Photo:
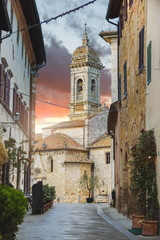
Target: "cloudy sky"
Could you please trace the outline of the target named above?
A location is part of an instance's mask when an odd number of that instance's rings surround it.
[[[110,105],[110,53],[111,53],[109,44],[104,41],[99,35],[100,31],[106,31],[115,30],[112,25],[107,22],[105,18],[108,5],[108,0],[97,0],[96,2],[85,7],[77,11],[56,20],[54,20],[46,24],[42,24],[42,28],[45,46],[47,62],[46,66],[40,70],[37,80],[37,98],[56,104],[69,107],[70,97],[70,69],[66,66],[71,63],[71,58],[73,53],[76,48],[82,45],[82,40],[85,29],[85,23],[87,23],[87,31],[89,39],[89,45],[95,49],[98,53],[101,61],[105,67],[102,71],[101,78],[101,102]],[[36,0],[38,10],[40,18],[40,21],[46,20],[73,9],[91,1],[89,0]],[[36,132],[40,132],[40,129],[50,124],[66,120],[69,113],[69,109],[60,107],[53,106],[49,104],[42,103],[37,101],[36,106]]]

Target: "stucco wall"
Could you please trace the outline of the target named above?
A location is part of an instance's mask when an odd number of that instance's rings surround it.
[[[160,43],[159,45],[160,37],[160,27],[159,29],[160,21],[159,13],[160,11],[160,1],[156,0],[155,1],[151,1],[147,0],[147,47],[149,43],[151,40],[151,82],[147,85],[146,104],[146,128],[147,130],[152,129],[154,129],[155,136],[156,140],[157,150],[157,172],[158,194],[158,198],[160,203],[160,190],[159,192],[160,186],[160,137],[159,139],[160,133],[160,114],[159,110],[160,102],[159,94],[160,84]]]

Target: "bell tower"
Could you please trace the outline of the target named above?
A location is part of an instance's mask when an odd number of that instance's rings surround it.
[[[72,56],[72,61],[70,65],[69,64],[70,69],[71,79],[71,90],[70,113],[70,120],[80,120],[88,118],[88,116],[98,110],[100,106],[100,78],[101,70],[103,67],[101,63],[97,53],[94,49],[89,46],[89,40],[87,34],[86,27],[85,32],[82,41],[82,46],[77,48],[74,52]]]

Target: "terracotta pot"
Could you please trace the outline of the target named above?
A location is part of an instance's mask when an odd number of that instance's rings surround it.
[[[158,233],[158,221],[155,221],[143,220],[142,235],[145,236],[156,236]]]
[[[132,215],[132,227],[133,229],[142,228],[144,217],[143,215]]]

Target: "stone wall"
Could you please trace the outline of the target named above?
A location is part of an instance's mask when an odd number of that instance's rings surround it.
[[[73,155],[77,154],[80,156],[85,156],[87,159],[87,153],[80,152],[74,151],[71,152],[63,150],[61,151],[57,150],[54,151],[46,152],[38,152],[35,154],[34,171],[34,183],[41,181],[45,184],[49,184],[51,186],[55,186],[56,192],[56,201],[59,202],[66,202],[71,203],[86,202],[86,198],[88,197],[88,191],[83,191],[85,190],[80,189],[79,182],[80,178],[84,173],[85,169],[90,177],[91,174],[91,168],[92,164],[90,163],[82,164],[84,163],[72,162],[65,162],[67,156],[72,159]],[[50,168],[51,160],[53,160],[53,172],[51,172],[51,166]]]
[[[129,168],[130,152],[131,148],[136,142],[137,137],[139,137],[141,131],[145,129],[146,95],[146,50],[146,1],[137,0],[133,2],[131,9],[128,5],[127,17],[127,21],[123,20],[123,24],[122,37],[120,38],[119,55],[119,73],[121,76],[121,96],[122,96],[120,112],[120,155],[121,161],[119,158],[120,164],[120,168],[122,173],[119,180],[122,184],[122,188],[120,188],[120,199],[116,199],[121,202],[120,211],[126,214],[130,214],[131,209],[130,202],[129,187],[130,183],[129,176]],[[144,66],[141,72],[139,72],[139,34],[144,25]],[[124,64],[126,60],[127,66],[127,95],[128,96],[124,97]]]

